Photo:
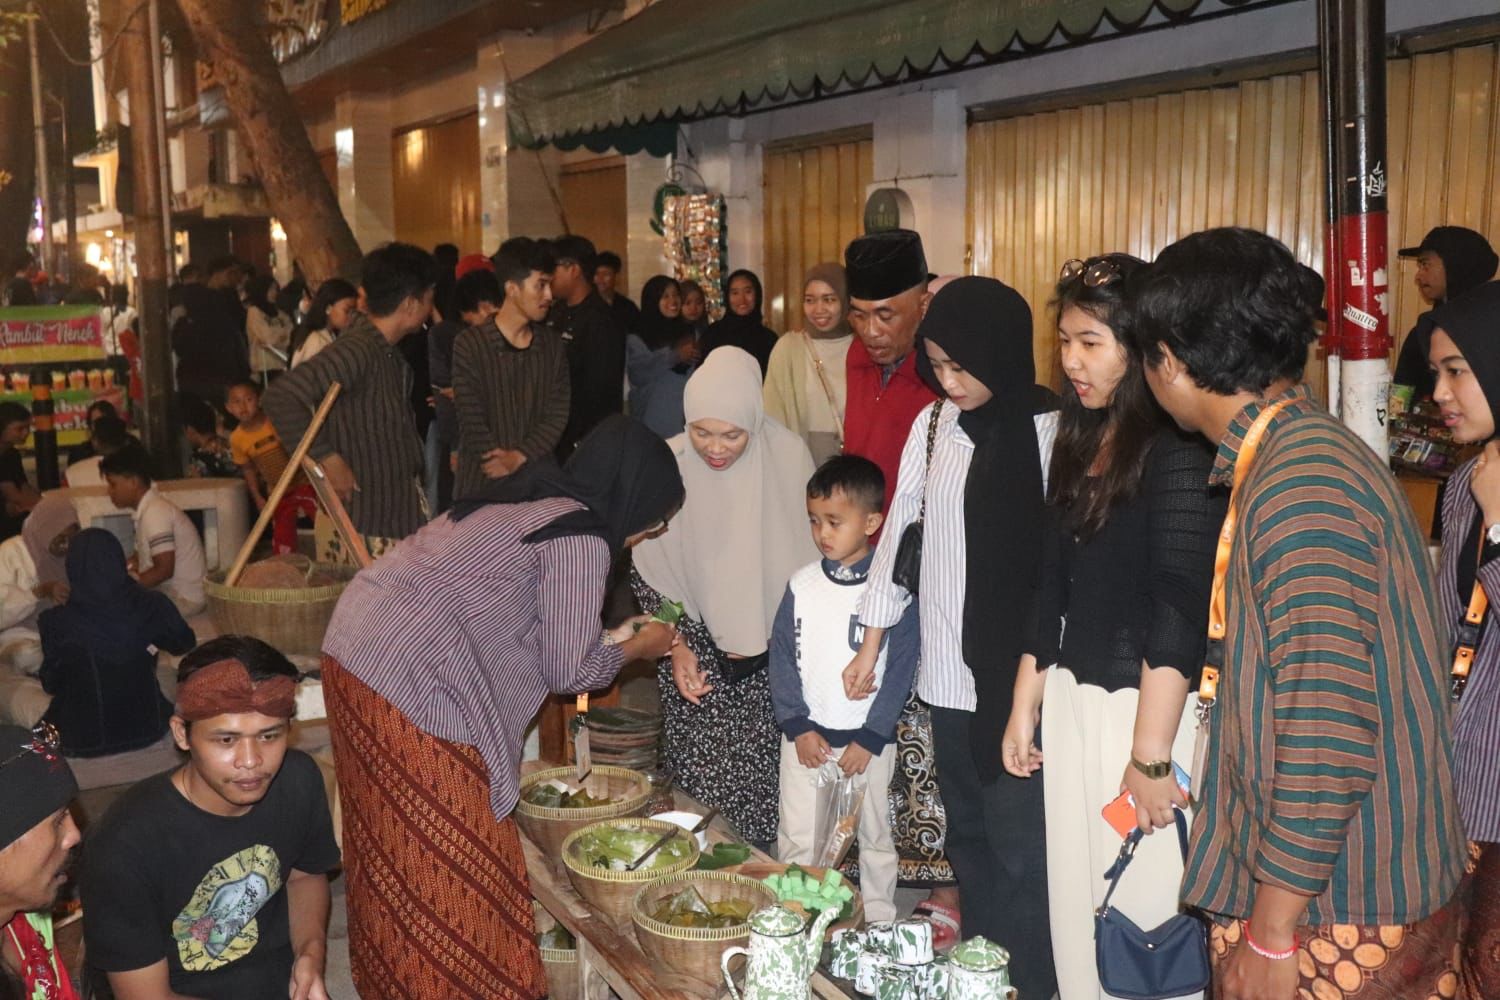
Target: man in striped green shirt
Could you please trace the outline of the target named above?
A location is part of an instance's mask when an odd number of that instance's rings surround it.
[[[1248,430],[1265,407],[1283,400],[1240,487],[1225,586],[1227,633],[1182,898],[1214,918],[1213,947],[1224,998],[1291,1000],[1300,988],[1315,997],[1349,995],[1374,985],[1379,996],[1453,996],[1465,847],[1452,786],[1450,713],[1446,685],[1448,650],[1422,532],[1385,462],[1315,400],[1300,380],[1323,288],[1280,242],[1249,230],[1219,229],[1190,236],[1164,250],[1136,291],[1131,332],[1155,397],[1176,422],[1220,446],[1210,483],[1228,489]]]

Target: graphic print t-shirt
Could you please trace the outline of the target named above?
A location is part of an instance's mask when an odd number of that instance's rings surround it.
[[[134,970],[167,960],[172,991],[204,1000],[228,1000],[285,996],[293,962],[285,884],[293,869],[320,875],[340,861],[321,775],[313,761],[300,751],[289,751],[265,798],[243,817],[221,817],[199,810],[178,792],[168,771],[136,785],[112,807],[85,844],[82,889],[89,917],[85,923],[86,953],[90,966],[102,973]]]

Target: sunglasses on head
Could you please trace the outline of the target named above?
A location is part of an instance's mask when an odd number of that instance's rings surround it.
[[[1065,262],[1060,271],[1059,281],[1069,281],[1081,278],[1082,282],[1086,287],[1095,288],[1105,286],[1121,278],[1121,271],[1117,264],[1106,258],[1096,258],[1089,262],[1075,258]]]
[[[43,722],[38,724],[31,730],[31,740],[20,745],[20,751],[0,761],[0,769],[30,754],[35,754],[50,762],[56,761],[61,756],[60,735],[56,727],[49,723]]]

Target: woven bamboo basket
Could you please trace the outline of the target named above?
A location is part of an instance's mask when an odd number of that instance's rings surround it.
[[[695,888],[707,903],[740,900],[751,903],[751,912],[776,903],[775,893],[758,880],[742,875],[720,871],[687,871],[657,878],[636,893],[632,914],[636,938],[644,954],[658,967],[665,968],[710,985],[717,985],[721,977],[720,960],[723,951],[730,946],[747,942],[751,933],[748,923],[726,928],[677,927],[651,918],[650,913],[661,901],[689,887]]]
[[[576,786],[576,768],[562,767],[535,772],[524,777],[519,784],[520,798],[512,815],[525,834],[550,858],[558,856],[565,840],[574,831],[602,820],[624,816],[637,816],[645,813],[651,790],[647,776],[637,771],[619,767],[599,765],[593,768],[587,783],[613,800],[608,804],[585,808],[557,808],[532,805],[524,799],[529,789],[553,779]]]
[[[864,922],[864,910],[862,896],[856,886],[841,874],[840,878],[854,891],[850,917],[830,925],[825,933],[825,940],[831,940],[833,935],[840,930],[861,928]],[[791,865],[775,862],[747,862],[732,868],[736,872],[759,882],[771,875],[784,873]],[[807,911],[797,903],[786,901],[781,904],[810,921],[817,915]],[[821,880],[828,869],[806,865],[797,865],[801,870]]]
[[[205,579],[205,592],[209,612],[221,634],[245,634],[259,638],[286,654],[298,653],[316,656],[321,651],[325,632],[341,594],[356,571],[353,567],[316,562],[311,568],[335,578],[336,582],[328,585],[304,588],[267,588],[225,587],[222,572]]]
[[[683,830],[674,824],[641,817],[618,817],[581,828],[570,834],[562,845],[561,856],[571,883],[579,895],[618,927],[629,926],[636,893],[646,884],[660,877],[673,874],[693,868],[700,856],[695,841]],[[671,831],[690,846],[689,854],[677,862],[652,869],[643,866],[635,871],[619,871],[589,866],[578,854],[574,846],[580,838],[593,828],[612,826],[641,830],[659,837]]]
[[[539,947],[539,950],[548,985],[548,996],[556,998],[582,997],[581,978],[577,949]],[[534,904],[537,929],[539,935],[552,927],[556,922],[552,915],[539,905]]]

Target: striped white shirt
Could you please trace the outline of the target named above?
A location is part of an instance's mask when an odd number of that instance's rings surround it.
[[[957,421],[961,411],[950,402],[942,401],[937,431],[930,470],[926,470],[926,439],[931,407],[925,407],[913,422],[901,458],[896,492],[891,503],[860,611],[861,622],[870,627],[893,627],[912,599],[908,591],[892,582],[892,569],[902,533],[918,516],[925,486],[928,500],[923,538],[920,597],[921,662],[916,683],[917,696],[929,705],[972,712],[977,707],[973,676],[962,655],[962,631],[966,581],[966,543],[964,521],[964,490],[975,445]],[[1051,412],[1035,416],[1045,491],[1050,458],[1057,431],[1058,413]]]

